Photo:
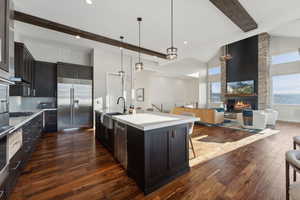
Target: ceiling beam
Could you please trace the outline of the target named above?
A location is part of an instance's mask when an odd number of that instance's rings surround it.
[[[86,39],[96,41],[102,43],[107,44],[118,47],[123,47],[123,48],[137,52],[141,51],[140,52],[151,56],[155,56],[163,59],[167,59],[166,54],[165,54],[148,49],[136,46],[128,43],[124,43],[120,41],[96,34],[82,30],[76,28],[61,24],[41,18],[24,13],[18,11],[14,11],[14,19],[18,21],[41,27],[52,30],[68,34],[75,36],[79,36]]]
[[[255,21],[246,10],[240,3],[238,0],[210,0],[216,7],[234,23],[239,27],[245,32],[247,32],[255,29],[259,27]]]

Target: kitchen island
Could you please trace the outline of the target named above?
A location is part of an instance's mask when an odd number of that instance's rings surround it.
[[[134,179],[146,195],[171,181],[177,177],[189,171],[189,153],[188,134],[189,124],[199,120],[198,118],[160,113],[142,113],[131,115],[118,115],[118,113],[111,113],[97,112],[96,121],[96,136],[101,143],[103,143],[101,133],[106,132],[107,136],[111,140],[110,148],[116,160],[118,160],[127,171],[128,176]],[[105,122],[105,116],[111,118],[113,126],[107,128],[110,123]]]

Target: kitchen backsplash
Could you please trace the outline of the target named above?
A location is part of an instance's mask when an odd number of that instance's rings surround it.
[[[54,107],[55,105],[56,107],[56,98],[54,98],[48,97],[50,98],[44,97],[25,97],[13,96],[15,97],[10,97],[10,102],[9,111],[12,112],[17,112],[34,110],[38,109],[38,105],[41,103],[46,102],[52,102]]]

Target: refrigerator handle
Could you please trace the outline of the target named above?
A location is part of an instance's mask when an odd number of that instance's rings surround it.
[[[70,116],[71,124],[73,124],[73,88],[70,88]]]

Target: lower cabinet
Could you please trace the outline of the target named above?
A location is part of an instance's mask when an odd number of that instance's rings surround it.
[[[57,111],[55,110],[48,110],[50,111],[46,111],[44,112],[45,118],[45,125],[43,131],[44,132],[46,133],[57,132]]]
[[[111,152],[113,153],[114,151],[114,130],[112,129],[107,129],[101,122],[101,114],[97,112],[96,113],[96,127],[95,136],[98,141],[103,145]]]
[[[0,196],[3,190],[2,198],[1,196],[0,200],[4,199],[8,199],[9,194],[12,192],[17,182],[18,177],[19,177],[26,165],[31,156],[32,153],[35,149],[36,145],[41,137],[41,133],[43,128],[43,118],[42,114],[40,114],[33,119],[28,122],[24,125],[22,126],[23,132],[22,142],[22,146],[9,161],[8,170],[9,174],[6,180],[4,181],[3,186],[0,186]]]
[[[188,132],[187,125],[179,125],[175,126],[151,130],[149,131],[143,131],[127,125],[127,143],[128,165],[127,172],[130,177],[134,179],[145,194],[149,193],[169,182],[180,175],[189,171],[189,160],[188,137]]]

